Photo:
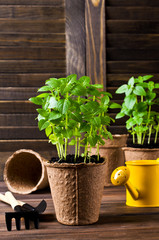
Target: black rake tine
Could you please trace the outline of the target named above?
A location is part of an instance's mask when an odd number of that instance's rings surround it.
[[[19,230],[21,229],[21,218],[24,218],[25,228],[26,230],[30,229],[30,221],[33,221],[34,223],[35,228],[38,229],[39,227],[39,214],[36,212],[31,211],[29,212],[6,212],[5,215],[7,230],[10,231],[12,230],[12,218],[15,218],[16,224],[16,229]]]
[[[28,217],[24,217],[25,225],[25,227],[28,231],[30,229],[30,225],[29,218]]]
[[[39,229],[39,217],[35,217],[37,218],[34,218],[34,225],[36,229]]]
[[[21,229],[21,221],[20,217],[16,217],[15,219],[16,223],[16,229],[19,230]]]
[[[12,218],[10,214],[11,213],[5,213],[5,219],[8,232],[9,231],[13,230],[12,229]]]

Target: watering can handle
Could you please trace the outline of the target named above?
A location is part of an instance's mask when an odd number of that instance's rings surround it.
[[[111,176],[111,181],[114,185],[118,186],[123,185],[125,185],[126,188],[129,192],[134,200],[137,200],[139,197],[139,193],[137,189],[133,186],[129,180],[130,175],[130,171],[129,168],[125,167],[126,166],[122,166],[117,168],[113,171],[113,172]]]

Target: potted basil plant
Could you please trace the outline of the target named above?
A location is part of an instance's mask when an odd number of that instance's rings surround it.
[[[155,81],[149,80],[154,76],[150,75],[140,76],[136,78],[132,77],[128,80],[128,83],[121,86],[117,89],[116,94],[124,94],[123,103],[122,103],[120,112],[116,115],[116,119],[126,117],[126,128],[132,137],[132,143],[127,147],[123,149],[125,153],[125,157],[126,161],[130,160],[153,159],[157,159],[159,155],[158,142],[157,143],[158,138],[159,126],[159,114],[156,110],[157,105],[158,107],[159,100],[157,96],[157,89],[159,89],[159,84],[154,82]]]
[[[77,225],[92,224],[98,220],[101,201],[104,186],[106,167],[106,163],[105,159],[100,157],[99,152],[99,146],[105,143],[103,139],[112,139],[112,135],[107,129],[113,119],[111,119],[108,113],[108,108],[116,108],[117,104],[110,102],[111,94],[102,90],[103,86],[99,84],[90,84],[90,78],[86,76],[77,79],[77,75],[73,74],[63,78],[51,78],[45,82],[45,86],[41,87],[37,92],[44,92],[35,97],[30,98],[30,102],[42,106],[37,108],[38,116],[38,124],[40,131],[44,130],[51,144],[56,145],[58,157],[54,157],[49,161],[45,163],[46,167],[57,219],[60,222],[67,225]],[[91,148],[97,146],[97,154],[91,157]],[[74,146],[74,155],[68,154],[69,146]],[[83,153],[80,149],[84,149]]]

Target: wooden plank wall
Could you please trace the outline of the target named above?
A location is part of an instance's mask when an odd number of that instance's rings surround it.
[[[154,80],[159,83],[159,1],[153,0],[150,1],[146,0],[107,0],[105,8],[106,8],[106,57],[107,75],[106,73],[107,81],[106,85],[108,90],[113,94],[113,99],[120,103],[124,95],[119,95],[115,94],[115,90],[122,84],[128,81],[131,76],[136,76],[150,74],[155,75]],[[125,123],[123,119],[117,120],[115,124],[110,130],[114,133],[122,133],[126,132],[124,125]],[[114,116],[115,112],[111,114]]]
[[[86,47],[86,75],[90,76],[92,83],[98,83],[103,84],[106,89],[106,71],[105,44],[105,0],[86,0],[85,3],[85,15]]]
[[[86,74],[90,76],[93,83],[100,83],[104,84],[105,89],[113,94],[113,100],[120,103],[123,96],[115,94],[115,90],[132,76],[151,74],[155,75],[155,81],[158,82],[159,72],[159,2],[155,0],[82,0],[77,1],[65,0],[0,0],[0,160],[0,169],[2,169],[5,161],[9,154],[18,149],[23,148],[30,148],[36,151],[40,149],[42,154],[45,153],[45,156],[54,153],[54,148],[48,143],[43,132],[39,132],[36,121],[34,120],[36,116],[35,112],[36,106],[28,102],[28,98],[36,95],[37,88],[41,86],[47,78],[53,76],[58,77],[67,74],[76,73],[79,77]],[[123,119],[117,121],[110,129],[113,134],[118,133],[126,133]],[[111,111],[111,116],[114,117],[117,111]],[[67,53],[65,53],[65,45],[67,49]]]
[[[39,152],[45,157],[49,157],[49,154],[53,154],[54,150],[53,146],[47,143],[44,132],[39,132],[35,119],[36,115],[35,108],[37,107],[28,101],[28,98],[36,95],[36,92],[39,87],[44,84],[45,80],[52,76],[57,77],[65,76],[66,70],[65,37],[65,7],[64,0],[0,0],[0,178],[2,181],[2,171],[7,157],[17,150],[23,148],[32,149]]]
[[[81,0],[75,1],[69,0],[65,0],[65,6],[66,26],[66,69],[67,75],[69,75],[73,73],[76,73],[78,78],[85,75],[86,73],[86,45],[85,24],[85,1]]]

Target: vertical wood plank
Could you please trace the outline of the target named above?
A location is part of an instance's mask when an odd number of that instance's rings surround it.
[[[84,75],[85,75],[85,1],[81,0],[75,1],[69,0],[65,0],[65,4],[66,22],[66,63],[67,61],[66,67],[66,71],[67,75],[75,73],[76,75],[77,73],[78,78]]]
[[[105,0],[86,0],[85,10],[86,30],[86,74],[90,76],[92,80],[92,83],[96,83],[103,84],[106,90],[106,64],[105,37]]]

